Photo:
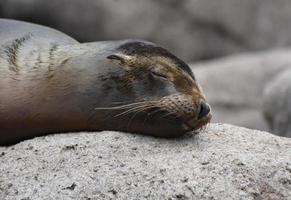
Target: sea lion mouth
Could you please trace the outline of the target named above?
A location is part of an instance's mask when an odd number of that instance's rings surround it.
[[[210,122],[210,121],[212,117],[211,109],[209,104],[203,101],[200,104],[199,112],[197,118],[193,117],[190,118],[186,120],[185,121],[183,125],[185,128],[186,129],[192,130],[196,130],[201,128]]]
[[[207,116],[203,117],[202,119],[198,120],[194,118],[190,118],[189,120],[183,122],[182,126],[183,128],[186,132],[193,131],[200,129],[207,125],[210,121],[212,117],[212,114],[210,113],[208,113]]]

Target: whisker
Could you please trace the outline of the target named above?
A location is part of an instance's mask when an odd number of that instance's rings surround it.
[[[110,112],[104,120],[105,121],[109,119],[114,117],[118,117],[124,115],[129,114],[133,112],[137,112],[135,115],[144,110],[153,107],[157,104],[157,101],[144,101],[140,102],[136,102],[129,104],[119,106],[109,107],[105,107],[95,108],[95,110],[110,110]],[[119,110],[122,109],[129,109],[127,110],[122,112],[115,115],[110,113],[114,112],[115,110]]]
[[[161,116],[161,118],[164,118],[170,115],[175,114],[175,112],[169,112]],[[173,117],[178,118],[176,116]]]
[[[134,114],[130,119],[128,123],[127,127],[130,127],[130,125],[132,121],[136,115],[143,111],[154,107],[153,105],[152,107],[148,106],[150,107],[145,107],[138,110],[132,112],[136,112]]]
[[[123,115],[128,114],[133,112],[141,111],[143,109],[147,109],[153,107],[157,107],[154,105],[140,105],[142,106],[133,107],[135,108],[130,108],[130,109],[120,113],[114,116],[115,117],[116,117]],[[140,111],[139,111],[139,110],[140,109],[141,109]]]
[[[155,106],[148,106],[150,107],[146,107],[136,111],[136,112],[130,119],[127,125],[127,128],[129,128],[132,121],[136,115],[143,111],[149,109],[157,107]],[[153,112],[157,112],[155,111],[153,111],[149,113],[147,117]],[[144,123],[143,124],[144,126]]]
[[[129,129],[131,123],[135,116],[139,113],[141,112],[136,112],[130,119],[127,124],[127,129]]]
[[[119,106],[107,107],[98,107],[93,109],[98,110],[111,110],[120,109],[124,109],[132,107],[136,105],[144,105],[142,104],[146,105],[156,103],[156,101],[145,101],[141,102],[137,102],[129,104]]]
[[[162,116],[160,116],[168,121],[172,122],[176,122],[177,119],[178,121],[179,117],[172,114],[175,114],[175,112],[170,112],[166,114]],[[169,118],[165,118],[170,115],[173,115],[174,119]]]
[[[162,111],[161,108],[157,107],[157,110],[153,111],[149,113],[148,113],[143,122],[143,127],[149,117],[154,114],[158,112]]]
[[[205,125],[204,125],[197,130],[200,132],[205,132],[206,128],[207,128],[207,124]]]
[[[131,100],[130,102],[130,100],[126,101],[117,101],[112,103],[112,104],[119,105],[124,105],[131,104],[129,103],[133,101]],[[148,101],[135,101],[137,102],[133,102],[133,103],[146,102],[150,102]]]

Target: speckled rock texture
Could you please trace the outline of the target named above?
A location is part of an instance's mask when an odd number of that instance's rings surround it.
[[[290,24],[291,12],[291,0],[162,0],[158,1],[152,0],[51,0],[0,0],[0,17],[11,18],[30,21],[36,23],[50,26],[62,31],[81,41],[87,41],[106,40],[130,38],[139,38],[153,41],[164,46],[186,61],[192,61],[212,58],[245,51],[253,51],[291,45],[291,28]]]
[[[264,92],[264,111],[265,117],[269,123],[272,132],[278,135],[287,137],[291,137],[291,69],[285,70],[273,78],[267,86]]]
[[[37,138],[20,143],[13,146],[0,148],[0,200],[6,200],[23,199],[27,200],[52,199],[151,199],[211,199],[259,200],[263,199],[282,200],[291,199],[291,139],[275,136],[268,133],[229,125],[217,124],[210,124],[207,129],[196,135],[190,135],[177,139],[163,139],[131,134],[105,131],[93,133],[63,134]]]
[[[191,67],[206,95],[213,110],[213,122],[228,123],[259,130],[270,131],[273,133],[269,128],[268,121],[265,120],[264,115],[263,96],[264,91],[276,76],[291,68],[291,49],[281,49],[254,53],[247,53],[223,58],[210,61],[201,62],[192,64]],[[274,101],[281,102],[286,100],[283,94],[279,96],[273,96]],[[268,103],[268,109],[272,109],[273,105]],[[282,106],[278,111],[278,115],[283,108]]]

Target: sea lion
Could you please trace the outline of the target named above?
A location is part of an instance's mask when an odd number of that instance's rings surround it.
[[[204,94],[188,65],[165,49],[151,42],[136,40],[105,41],[80,44],[69,36],[50,28],[25,22],[4,19],[0,19],[0,145],[12,144],[26,139],[51,133],[58,133],[82,131],[117,130],[163,137],[173,137],[182,135],[186,132],[199,129],[207,124],[211,118],[211,111]]]

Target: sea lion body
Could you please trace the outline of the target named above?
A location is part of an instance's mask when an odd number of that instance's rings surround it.
[[[190,130],[199,128],[209,122],[211,115],[208,105],[202,91],[188,66],[169,52],[149,42],[132,40],[110,41],[87,43],[81,44],[70,37],[53,29],[38,25],[10,20],[0,19],[0,145],[7,145],[26,139],[50,133],[78,131],[111,130],[116,130],[142,133],[157,136],[170,137],[180,135]]]

